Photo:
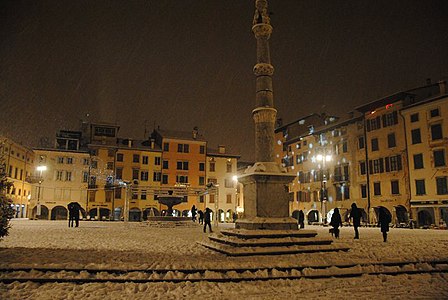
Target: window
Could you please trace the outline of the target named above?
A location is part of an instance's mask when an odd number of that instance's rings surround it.
[[[439,167],[444,166],[446,165],[445,158],[445,153],[444,149],[433,150],[434,159],[434,163],[435,167]]]
[[[342,199],[342,186],[337,186],[336,188],[335,186],[336,195],[336,199],[337,201],[341,201]]]
[[[385,158],[386,166],[386,172],[394,171],[398,171],[402,170],[402,166],[401,155],[394,155],[396,156],[387,157]]]
[[[361,198],[367,198],[367,185],[365,184],[361,184]]]
[[[424,195],[426,194],[425,187],[425,180],[423,179],[418,179],[420,180],[415,180],[416,190],[416,195]]]
[[[410,121],[411,123],[418,122],[419,120],[419,114],[417,113],[413,113],[415,114],[410,115]]]
[[[200,154],[205,154],[205,147],[206,146],[202,145],[200,147]]]
[[[73,158],[71,157],[67,157],[66,159],[66,163],[69,164],[73,164]]]
[[[347,141],[343,141],[342,147],[343,153],[347,153],[348,151],[348,146]]]
[[[124,156],[122,153],[117,153],[117,157],[116,158],[118,162],[123,162]]]
[[[370,160],[369,163],[369,172],[370,174],[383,173],[384,171],[384,159],[382,158],[378,158],[380,159]]]
[[[371,131],[373,130],[380,129],[381,127],[381,120],[380,116],[379,116],[374,119],[369,120],[365,121],[367,122],[367,131]]]
[[[391,194],[394,195],[398,195],[399,193],[399,181],[397,180],[392,180],[391,183]]]
[[[132,190],[132,199],[135,199],[133,200],[138,199],[138,192],[136,190]]]
[[[167,174],[163,174],[162,177],[162,184],[168,184],[168,175]]]
[[[111,190],[106,190],[105,193],[105,202],[111,202],[112,200],[113,191]]]
[[[437,108],[430,110],[430,117],[433,118],[441,115],[440,114],[440,113],[438,108]]]
[[[140,180],[144,181],[148,181],[149,176],[149,172],[147,171],[141,171],[140,176]]]
[[[365,175],[366,173],[366,164],[363,160],[361,163],[360,161],[360,173],[361,175]]]
[[[62,181],[63,173],[63,171],[56,171],[56,180],[58,181]]]
[[[358,148],[360,149],[364,149],[365,147],[365,141],[364,136],[360,136],[359,138],[358,136]]]
[[[84,183],[88,182],[89,174],[87,171],[84,171],[83,174],[83,183]]]
[[[58,164],[63,164],[64,162],[64,157],[58,157],[57,160]]]
[[[141,193],[141,198],[139,199],[144,200],[148,199],[147,198],[147,196],[146,192],[147,194],[146,190],[142,190]]]
[[[153,181],[158,182],[162,181],[161,180],[161,172],[154,172],[153,175]]]
[[[374,195],[376,196],[380,196],[381,194],[381,186],[380,182],[374,182]]]
[[[231,194],[227,194],[226,197],[226,203],[230,204],[231,202],[232,204],[232,195]]]
[[[162,168],[164,169],[168,169],[169,167],[169,161],[167,160],[163,160],[163,164]]]
[[[14,174],[14,178],[17,179],[18,173],[18,169],[16,166]]]
[[[442,139],[443,137],[441,124],[434,124],[436,125],[431,125],[431,137],[433,141],[436,140]]]
[[[161,163],[161,158],[159,157],[155,157],[154,164],[155,165],[160,165]]]
[[[423,169],[424,167],[423,158],[423,154],[419,153],[421,154],[414,154],[413,157],[414,165],[414,169]]]
[[[183,153],[189,153],[189,144],[178,144],[178,151],[176,152]]]
[[[115,153],[115,150],[113,149],[108,149],[108,157],[114,157]]]
[[[188,161],[177,161],[177,170],[187,170],[189,169],[189,165]]]
[[[345,200],[350,199],[350,190],[349,186],[344,184],[342,187],[343,191],[344,197]]]
[[[23,169],[20,169],[20,175],[19,179],[22,180],[23,178]]]
[[[234,183],[232,179],[225,179],[224,184],[225,182],[225,187],[228,188],[232,188],[234,187]]]
[[[177,175],[176,178],[176,182],[179,183],[188,183],[188,176],[184,175]]]
[[[133,169],[132,172],[132,178],[133,180],[136,179],[138,180],[139,178],[139,170],[137,169]]]
[[[140,155],[138,154],[133,154],[133,162],[135,163],[139,163],[140,161]]]
[[[84,158],[83,161],[83,165],[89,165],[89,159],[88,158]]]
[[[121,199],[122,189],[120,188],[116,188],[115,191],[115,198],[117,199]]]
[[[116,179],[122,179],[123,169],[121,168],[117,168],[116,171]]]
[[[440,195],[444,195],[448,194],[447,176],[443,176],[445,177],[436,177],[436,182],[437,194]]]
[[[147,165],[149,161],[149,160],[148,156],[142,156],[142,164],[146,164]]]
[[[388,148],[392,148],[397,146],[396,145],[395,133],[391,133],[389,134],[388,135]]]
[[[205,171],[205,163],[204,162],[200,162],[199,165],[199,171]]]
[[[163,150],[165,151],[169,151],[169,142],[168,144],[167,142],[163,144]]]
[[[89,202],[95,202],[96,191],[94,189],[93,191],[89,191],[89,196],[88,198]]]
[[[114,165],[113,162],[107,162],[107,169],[109,170],[113,170],[114,169]]]
[[[209,196],[209,203],[214,203],[215,201],[215,195],[211,194]]]
[[[215,162],[210,162],[209,167],[209,171],[211,172],[215,172]]]
[[[421,138],[420,129],[419,128],[411,130],[411,134],[412,144],[416,144],[421,143]]]
[[[65,180],[68,181],[72,181],[72,172],[67,171],[66,173],[66,177]]]
[[[226,167],[226,171],[227,173],[231,173],[232,171],[232,166],[231,162],[227,162]]]
[[[205,177],[201,176],[199,178],[199,185],[205,185]]]
[[[372,151],[378,151],[379,149],[378,139],[377,138],[373,138],[371,141],[371,147]]]
[[[97,169],[98,165],[98,161],[94,160],[92,161],[91,162],[91,166],[93,169]]]
[[[392,113],[389,113],[382,116],[383,126],[384,127],[392,126],[398,123],[398,116],[397,111],[393,111]]]

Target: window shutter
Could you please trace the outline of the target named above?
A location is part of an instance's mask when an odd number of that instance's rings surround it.
[[[380,173],[383,173],[384,171],[384,159],[382,158],[379,159],[380,163]]]
[[[385,158],[386,168],[386,172],[390,172],[390,158],[388,157]]]
[[[402,166],[401,155],[397,155],[397,162],[398,170],[402,170]]]
[[[369,174],[372,174],[373,170],[373,164],[372,160],[369,160]]]

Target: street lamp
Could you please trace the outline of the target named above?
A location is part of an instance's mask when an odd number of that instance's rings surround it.
[[[327,189],[326,185],[328,180],[326,170],[326,163],[331,161],[333,157],[329,154],[325,153],[325,147],[324,149],[324,153],[316,155],[313,159],[314,162],[318,161],[318,168],[319,168],[321,172],[320,181],[321,185],[320,186],[320,196],[322,219],[323,223],[326,224],[327,222],[326,201],[327,203]]]
[[[215,209],[214,226],[217,227],[218,225],[218,217],[219,211],[218,213],[219,207],[219,184],[211,182],[210,182],[206,185],[206,189],[209,191],[211,191],[215,192],[216,197],[215,202]]]
[[[41,185],[43,181],[43,177],[42,176],[43,172],[47,170],[47,167],[43,165],[39,166],[37,166],[36,169],[39,173],[38,184],[39,182],[38,191],[38,196],[37,203],[36,216],[40,216],[41,214],[41,206],[40,199],[41,189]]]

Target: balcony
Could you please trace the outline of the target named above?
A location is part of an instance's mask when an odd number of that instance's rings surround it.
[[[333,182],[345,182],[349,181],[349,175],[347,174],[343,175],[334,175],[333,178]]]

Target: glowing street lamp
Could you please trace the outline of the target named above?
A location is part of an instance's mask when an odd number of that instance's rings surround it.
[[[47,167],[44,165],[39,165],[41,166],[37,166],[36,169],[39,173],[39,177],[38,182],[39,183],[38,190],[38,196],[37,203],[36,216],[40,216],[41,214],[41,205],[40,201],[41,189],[41,185],[43,181],[43,175],[42,177],[43,172],[47,170]]]

